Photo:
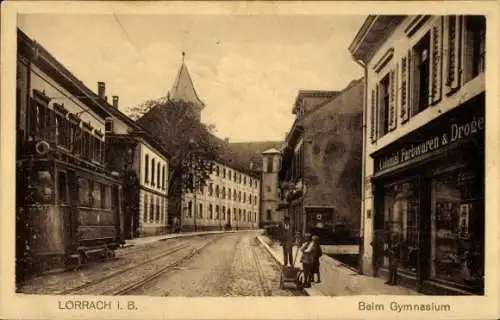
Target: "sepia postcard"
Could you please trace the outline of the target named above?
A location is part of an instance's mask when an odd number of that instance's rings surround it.
[[[454,2],[271,1],[257,2],[229,1],[3,1],[1,9],[1,189],[1,317],[7,319],[420,319],[499,319],[500,210],[498,153],[500,144],[498,94],[500,69],[498,36],[500,7],[496,1]]]

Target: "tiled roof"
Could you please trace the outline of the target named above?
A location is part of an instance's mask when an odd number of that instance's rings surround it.
[[[194,87],[194,84],[187,68],[184,62],[183,62],[179,70],[178,74],[170,91],[169,92],[169,98],[173,101],[181,101],[190,102],[203,108],[205,105],[198,96],[196,91]]]

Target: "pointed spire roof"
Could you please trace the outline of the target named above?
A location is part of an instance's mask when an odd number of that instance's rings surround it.
[[[183,52],[182,64],[172,87],[169,93],[169,99],[173,101],[177,100],[181,100],[186,102],[190,102],[197,105],[201,108],[205,108],[205,105],[198,96],[194,87],[194,84],[190,75],[187,67],[184,61],[185,52]]]

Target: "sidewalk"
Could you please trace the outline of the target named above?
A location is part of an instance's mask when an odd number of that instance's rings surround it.
[[[169,239],[178,238],[199,236],[213,234],[225,233],[248,232],[252,231],[257,232],[262,232],[262,229],[250,229],[246,230],[240,230],[218,231],[210,231],[194,232],[176,233],[172,233],[154,236],[134,238],[135,239],[129,239],[125,241],[125,245],[123,247],[127,247],[139,245],[143,245],[149,243],[160,241],[164,241]]]
[[[320,259],[321,283],[313,283],[311,288],[305,288],[306,293],[311,296],[340,296],[363,295],[421,295],[417,291],[407,288],[399,286],[387,286],[384,279],[362,275],[350,268],[346,267],[340,262],[324,254]],[[280,265],[283,265],[283,256],[282,247],[277,243],[273,243],[267,236],[261,235],[257,238]],[[299,249],[299,254],[295,262],[296,266],[302,268],[300,261],[301,254]],[[294,258],[298,248],[294,246],[293,250]]]

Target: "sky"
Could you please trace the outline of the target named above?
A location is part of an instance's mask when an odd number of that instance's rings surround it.
[[[348,47],[367,16],[313,15],[241,15],[135,14],[36,14],[18,15],[18,25],[26,34],[40,43],[91,90],[97,93],[97,81],[105,81],[108,98],[114,95],[120,96],[119,108],[124,112],[130,107],[150,99],[166,96],[174,81],[182,61],[182,52],[186,52],[185,61],[199,96],[206,106],[202,113],[202,122],[216,126],[215,134],[221,138],[228,137],[231,142],[275,140],[283,140],[293,123],[294,116],[291,112],[298,90],[342,90],[351,80],[363,77],[363,69],[355,63],[348,51]]]

